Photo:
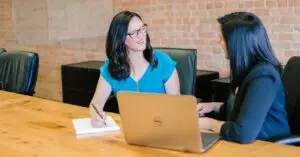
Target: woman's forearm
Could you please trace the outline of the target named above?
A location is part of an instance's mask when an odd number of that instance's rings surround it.
[[[215,112],[219,112],[221,107],[224,103],[220,102],[212,102],[214,106],[214,107],[213,111]]]

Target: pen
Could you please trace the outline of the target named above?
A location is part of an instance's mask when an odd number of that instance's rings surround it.
[[[106,125],[104,118],[100,113],[94,104],[93,103],[91,104],[94,109],[98,115],[99,116],[103,119],[104,125]]]

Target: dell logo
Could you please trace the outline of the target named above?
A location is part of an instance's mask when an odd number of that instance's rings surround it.
[[[162,126],[163,122],[161,118],[159,117],[154,117],[153,120],[155,126]]]

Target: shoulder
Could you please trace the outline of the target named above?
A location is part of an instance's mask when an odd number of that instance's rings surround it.
[[[99,68],[101,73],[103,71],[108,71],[109,60],[107,59],[106,59],[103,64],[103,66],[102,64]]]
[[[153,56],[158,60],[172,60],[170,56],[164,52],[163,51],[155,50],[153,52]]]
[[[273,65],[269,63],[258,63],[251,69],[247,75],[244,80],[245,83],[261,78],[270,78],[272,81],[277,82],[281,82],[281,75],[274,65]]]
[[[162,76],[163,81],[167,81],[169,79],[173,72],[176,68],[176,61],[175,61],[167,54],[161,51],[157,51],[157,50],[153,52],[153,56],[154,56],[157,62],[157,66],[156,70],[159,74],[161,78]]]
[[[111,75],[110,76],[108,65],[109,67],[109,61],[107,58],[104,62],[104,64],[99,68],[101,76],[109,83],[110,83],[114,80]]]
[[[166,53],[162,51],[154,50],[153,53],[153,55],[157,62],[159,67],[165,66],[172,65],[176,64],[176,61],[175,61]]]

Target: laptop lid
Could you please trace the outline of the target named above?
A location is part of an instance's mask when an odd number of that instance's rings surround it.
[[[202,144],[198,122],[196,105],[197,103],[196,98],[192,96],[182,95],[173,95],[146,93],[118,92],[117,95],[124,136],[127,143],[132,144],[152,147],[170,149],[189,152],[200,153],[202,150]]]

